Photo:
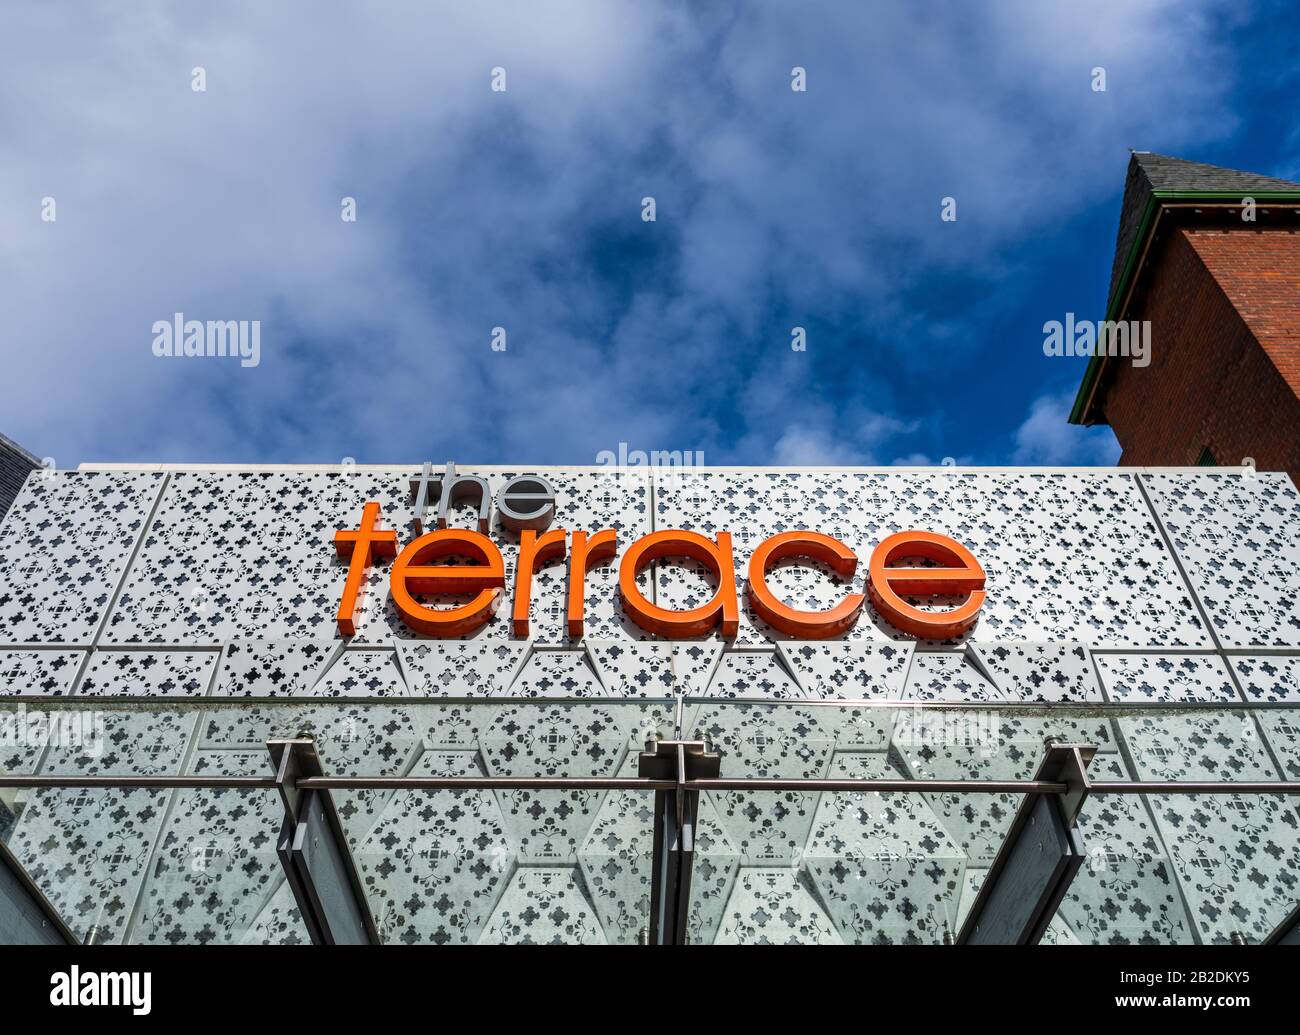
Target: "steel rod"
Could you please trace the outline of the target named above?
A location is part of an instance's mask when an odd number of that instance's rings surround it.
[[[685,781],[644,779],[633,777],[438,777],[416,776],[319,776],[299,779],[300,788],[351,790],[380,789],[445,790],[495,789],[508,790],[602,790],[647,791],[681,788],[694,791],[956,793],[1012,793],[1059,794],[1067,792],[1065,783],[1027,780],[843,779],[815,779],[716,778]],[[0,787],[27,789],[73,788],[276,789],[273,777],[238,776],[40,775],[0,775]],[[1117,781],[1089,783],[1090,794],[1300,794],[1300,782],[1168,782]]]
[[[684,786],[689,790],[714,791],[744,791],[871,792],[901,792],[946,793],[952,792],[1062,794],[1068,789],[1063,782],[1023,780],[1019,781],[974,780],[836,779],[824,779],[716,778],[688,781]]]
[[[1088,787],[1090,794],[1262,794],[1278,794],[1291,795],[1300,794],[1300,782],[1230,782],[1116,781],[1090,783]]]
[[[556,697],[544,699],[548,705],[651,707],[676,705],[679,700],[687,707],[720,706],[762,707],[771,709],[824,708],[1026,714],[1046,718],[1062,715],[1155,715],[1206,712],[1227,714],[1255,711],[1300,711],[1297,701],[1227,700],[1205,701],[1070,701],[1048,702],[998,700],[982,701],[940,701],[883,698],[781,699],[749,697],[723,698],[685,696],[678,698],[626,698]],[[363,706],[379,708],[423,708],[445,706],[488,707],[519,703],[519,699],[465,695],[420,698],[346,695],[334,696],[202,696],[190,698],[167,698],[124,695],[75,695],[55,697],[42,693],[10,693],[0,697],[0,719],[7,710],[69,710],[174,712],[223,710],[231,707],[300,709],[305,706],[333,709]]]
[[[174,789],[202,788],[215,789],[275,789],[275,780],[270,777],[209,776],[165,776],[57,775],[0,775],[0,787],[45,789],[50,788],[111,788],[132,789],[151,788]]]

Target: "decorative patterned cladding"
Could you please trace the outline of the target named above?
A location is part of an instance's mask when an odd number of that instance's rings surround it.
[[[504,641],[481,636],[472,639],[442,642],[436,641],[397,640],[397,648],[413,696],[452,696],[461,697],[501,695],[511,686],[531,646],[529,641]]]
[[[226,649],[216,691],[217,696],[291,696],[311,694],[325,669],[343,651],[340,643],[297,640],[240,640],[231,642]]]
[[[807,870],[843,940],[852,943],[937,943],[955,935],[955,916],[966,863],[965,856],[922,795],[912,794],[823,793],[803,856]],[[830,775],[834,778],[870,779],[902,776],[898,768],[881,753],[837,754]]]
[[[1111,700],[1125,702],[1234,702],[1240,699],[1224,659],[1217,655],[1135,654],[1098,655],[1096,659],[1107,694]]]
[[[802,944],[835,945],[843,943],[834,924],[818,902],[810,880],[805,871],[788,867],[775,869],[746,867],[740,871],[727,903],[715,944],[759,944],[763,945]]]
[[[78,686],[78,695],[117,696],[202,696],[207,693],[220,656],[216,650],[198,651],[149,652],[133,650],[97,650],[92,654],[89,666]]]
[[[58,650],[0,650],[0,695],[37,694],[60,696],[69,694],[85,652]]]
[[[989,574],[989,598],[970,641],[1082,642],[1095,649],[1216,647],[1178,567],[1185,568],[1224,646],[1300,647],[1300,612],[1287,590],[1300,575],[1300,499],[1285,477],[1217,474],[1041,473],[898,473],[859,471],[697,471],[649,484],[649,475],[619,476],[600,469],[543,471],[557,487],[559,528],[618,529],[622,548],[635,538],[653,527],[732,532],[740,583],[753,546],[771,534],[804,526],[836,535],[864,558],[851,588],[861,591],[866,558],[877,541],[897,530],[921,528],[952,535],[970,547]],[[408,481],[414,468],[385,472],[82,472],[31,477],[0,532],[0,644],[91,642],[165,477],[167,484],[104,631],[103,643],[214,646],[231,639],[336,639],[332,620],[345,572],[332,547],[333,530],[355,526],[364,501],[376,499],[404,542],[411,535]],[[588,575],[588,635],[594,639],[646,639],[620,612],[615,565],[606,564]],[[567,643],[563,617],[566,565],[549,563],[535,576],[532,621],[538,642]],[[416,640],[396,618],[387,597],[385,565],[371,570],[357,642]],[[825,607],[846,590],[816,565],[780,565],[770,579],[792,603]],[[704,598],[709,582],[697,566],[659,563],[644,583],[662,604],[679,605]],[[867,610],[847,639],[910,643]],[[745,613],[738,645],[757,646],[785,638]],[[512,585],[516,536],[496,525],[492,533],[502,544]],[[476,637],[511,642],[507,621],[499,617]],[[494,492],[517,472],[465,469],[488,480]],[[468,526],[471,516],[462,508],[455,521]]]
[[[1282,702],[1300,703],[1300,655],[1292,656],[1280,656],[1234,657],[1230,659],[1247,701]]]
[[[388,801],[373,828],[352,847],[384,942],[400,944],[473,944],[478,941],[507,883],[516,860],[495,795],[489,790],[461,791],[399,791]],[[412,773],[427,776],[461,776],[486,775],[476,751],[440,751],[422,753]]]
[[[653,859],[650,826],[654,800],[653,792],[619,791],[607,793],[578,855],[582,875],[610,944],[639,944],[649,915]],[[695,837],[691,900],[687,926],[690,943],[709,944],[714,940],[740,855],[728,838],[710,798],[705,794],[700,800]],[[637,775],[637,757],[630,752],[617,775],[625,777]]]
[[[1005,699],[1044,703],[1099,701],[1102,695],[1088,650],[1084,645],[1076,643],[1053,644],[1013,643],[969,644],[969,651],[975,662],[990,678]]]
[[[722,643],[693,641],[689,642],[613,640],[586,638],[586,646],[607,690],[615,697],[663,697],[678,694],[699,695],[706,692],[722,652]]]
[[[400,543],[412,538],[408,481],[418,471],[397,469],[389,473],[174,473],[105,635],[110,643],[219,643],[228,638],[334,638],[333,618],[346,570],[333,548],[334,530],[356,527],[365,501],[378,500],[388,526],[398,528]],[[644,481],[625,488],[594,472],[546,472],[558,496],[556,527],[589,530],[615,528],[624,544],[649,531],[649,487]],[[375,567],[369,575],[357,636],[362,643],[414,638],[399,621],[386,594],[387,567]],[[548,565],[535,575],[532,615],[540,636],[564,642],[564,566]],[[609,565],[592,572],[587,588],[587,630],[594,635],[625,635]],[[461,469],[461,474],[485,476],[495,494],[516,473]],[[482,631],[489,639],[508,640],[508,624],[500,618]],[[518,535],[502,528],[494,515],[493,540],[517,545]],[[507,585],[513,585],[515,551],[506,546]],[[457,523],[469,527],[468,510],[457,515]]]
[[[505,613],[475,635],[450,642],[414,636],[398,622],[387,599],[387,563],[372,570],[359,635],[345,644],[332,622],[345,574],[331,543],[334,529],[353,527],[370,498],[409,541],[408,468],[374,472],[94,472],[31,478],[0,531],[0,721],[25,706],[90,724],[70,744],[0,737],[0,773],[265,773],[267,738],[305,732],[315,737],[327,772],[344,775],[632,776],[646,738],[704,735],[723,756],[722,774],[767,777],[1029,778],[1051,739],[1095,743],[1094,780],[1300,780],[1300,725],[1294,710],[1256,704],[1299,702],[1300,498],[1288,479],[1207,473],[1047,472],[706,471],[650,482],[593,469],[540,471],[558,490],[559,528],[618,528],[621,548],[654,527],[733,532],[741,590],[750,551],[769,534],[804,527],[839,537],[862,558],[851,588],[817,565],[780,565],[769,580],[793,606],[824,607],[862,586],[867,556],[882,537],[908,527],[946,533],[966,543],[988,571],[990,597],[979,625],[958,643],[920,644],[877,622],[869,605],[851,634],[829,641],[791,641],[744,614],[738,641],[652,639],[621,616],[615,563],[587,576],[587,638],[571,641],[564,628],[565,564],[548,565],[535,575],[531,638],[513,638]],[[373,912],[388,943],[637,942],[643,939],[650,887],[649,792],[366,791],[334,795]],[[689,931],[692,942],[942,942],[958,931],[1019,802],[1011,795],[708,792],[701,797]],[[271,791],[50,789],[0,794],[0,835],[84,937],[131,942],[308,942],[308,936],[274,854],[282,807]],[[1300,896],[1300,819],[1293,799],[1267,795],[1092,795],[1079,820],[1090,853],[1044,939],[1058,944],[1260,940]],[[646,594],[667,607],[701,602],[711,589],[695,565],[658,564],[641,579]],[[518,537],[494,525],[511,585]],[[499,489],[513,472],[464,468]]]
[[[26,799],[7,846],[81,938],[95,930],[98,941],[122,941],[147,872],[147,864],[160,838],[171,791],[159,789],[57,788],[39,790]],[[179,772],[198,716],[154,710],[107,715],[83,714],[74,735],[53,738],[38,771],[59,775],[159,775]]]
[[[851,588],[863,592],[865,560],[879,541],[900,530],[921,529],[951,536],[970,548],[987,573],[989,596],[971,640],[1080,641],[1096,646],[1214,646],[1132,474],[1113,473],[925,473],[705,471],[656,489],[656,528],[683,527],[711,535],[731,531],[741,584],[754,547],[774,533],[804,528],[825,532],[844,542],[862,558]],[[832,575],[813,566],[793,565],[775,569],[768,582],[797,606],[822,610],[840,600],[846,588]],[[662,605],[684,607],[703,602],[708,588],[702,567],[661,568],[657,576],[658,599]],[[738,643],[751,645],[784,637],[744,609]],[[908,639],[866,612],[848,639]]]
[[[815,699],[844,699],[861,700],[875,698],[902,699],[905,679],[915,646],[910,643],[885,643],[824,640],[777,642],[776,649],[802,689],[804,696]]]
[[[585,650],[553,650],[535,649],[530,654],[520,674],[505,692],[505,696],[574,698],[607,696],[605,689]]]
[[[163,475],[152,473],[45,472],[28,479],[0,526],[0,642],[88,644],[93,641],[163,481]]]
[[[529,867],[516,869],[509,885],[498,904],[487,929],[479,940],[480,944],[541,944],[574,945],[607,943],[593,906],[583,890],[579,871],[572,867]]]
[[[272,791],[198,788],[177,791],[143,887],[138,916],[130,940],[134,943],[207,944],[240,943],[284,879],[276,852],[276,841],[284,815]],[[261,775],[269,769],[269,756],[262,750],[199,752],[192,767],[193,773],[215,775]]]
[[[1296,591],[1300,583],[1300,499],[1286,473],[1262,473],[1247,477],[1217,473],[1141,474],[1142,482],[1222,646],[1230,648],[1271,647],[1300,648],[1300,603]]]

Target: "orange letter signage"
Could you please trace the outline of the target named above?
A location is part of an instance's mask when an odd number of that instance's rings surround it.
[[[884,619],[899,630],[922,639],[941,640],[961,635],[974,625],[985,598],[985,573],[969,550],[950,537],[922,531],[906,531],[889,536],[877,546],[871,557],[868,589],[873,605]],[[939,612],[925,611],[907,603],[901,596],[959,595],[968,593],[970,598],[954,610]],[[939,563],[943,567],[888,567],[895,559],[918,556]]]
[[[393,563],[390,574],[390,591],[394,604],[404,623],[414,630],[431,636],[448,637],[467,635],[486,623],[499,607],[504,591],[504,564],[500,551],[484,534],[468,530],[449,528],[425,534],[410,542]],[[472,593],[478,594],[469,604],[444,610],[428,607],[415,600],[412,593]],[[450,555],[468,556],[479,564],[456,566],[431,566],[424,564],[429,560]]]
[[[793,531],[776,535],[766,540],[754,551],[749,564],[747,594],[754,611],[765,621],[779,631],[801,638],[818,639],[835,636],[850,628],[857,620],[866,598],[861,594],[851,594],[832,609],[818,612],[799,610],[786,605],[773,594],[766,584],[765,578],[771,562],[792,557],[810,558],[828,564],[840,577],[851,578],[857,565],[857,556],[838,540],[824,534],[807,531]]]
[[[555,528],[540,535],[533,529],[523,529],[516,566],[515,587],[512,623],[513,635],[526,638],[529,634],[529,619],[532,579],[537,568],[564,555],[566,542],[566,531],[562,528]]]
[[[376,529],[380,514],[380,503],[366,502],[360,526],[357,530],[337,530],[334,539],[338,556],[350,560],[345,586],[336,617],[338,630],[342,636],[355,636],[355,610],[361,594],[366,570],[377,557],[392,558],[396,552],[396,531]]]
[[[567,623],[569,637],[580,638],[584,635],[585,611],[585,576],[592,567],[614,558],[617,546],[617,534],[615,530],[605,529],[590,536],[584,531],[575,531],[572,538],[569,569]]]
[[[668,530],[648,534],[633,543],[621,560],[619,580],[620,593],[625,611],[642,629],[669,638],[680,639],[704,634],[719,624],[725,637],[734,637],[738,631],[739,615],[730,533],[720,532],[715,542],[698,533],[682,530]],[[648,563],[667,557],[686,557],[704,564],[718,578],[719,586],[711,600],[699,607],[684,611],[661,608],[646,600],[636,583],[637,576]]]

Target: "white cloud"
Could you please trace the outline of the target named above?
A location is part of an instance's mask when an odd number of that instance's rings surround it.
[[[648,448],[702,448],[716,463],[800,456],[872,459],[879,444],[916,426],[891,389],[889,363],[940,365],[940,332],[909,325],[903,295],[943,268],[997,269],[1027,228],[1055,233],[1064,209],[1117,193],[1122,141],[1203,139],[1232,125],[1224,100],[1229,71],[1211,20],[1190,15],[1224,5],[1110,2],[1050,15],[1034,0],[917,21],[913,4],[720,7],[570,2],[366,6],[325,11],[302,2],[201,7],[21,5],[7,13],[0,55],[6,161],[0,165],[0,311],[5,312],[3,430],[66,465],[85,459],[289,459],[586,461],[623,440]],[[151,324],[180,310],[197,319],[262,319],[263,365],[246,371],[214,361],[158,361],[149,352]],[[849,329],[812,335],[801,367],[789,367],[789,313],[811,322],[851,314]],[[1114,89],[1142,104],[1091,94],[1086,70],[1105,63]],[[961,232],[937,221],[939,196],[958,194]],[[808,94],[788,90],[793,64],[809,67]],[[499,324],[509,331],[509,351],[491,353],[487,336]],[[659,222],[639,222],[642,195],[659,198]],[[490,68],[507,67],[507,94],[488,90]],[[42,196],[57,197],[58,223],[38,220]],[[357,197],[358,222],[338,220],[343,195]],[[208,92],[190,91],[191,66],[207,68]]]
[[[1112,466],[1118,462],[1122,450],[1109,427],[1085,427],[1068,424],[1068,418],[1074,398],[1073,392],[1040,396],[1032,405],[1028,416],[1015,432],[1012,463],[1019,465],[1078,466]]]

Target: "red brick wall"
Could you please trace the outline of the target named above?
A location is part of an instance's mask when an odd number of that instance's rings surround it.
[[[1103,400],[1103,409],[1123,448],[1122,465],[1193,465],[1207,446],[1221,464],[1233,465],[1253,456],[1258,470],[1286,470],[1300,486],[1300,233],[1281,230],[1176,230],[1156,255],[1152,268],[1144,273],[1144,293],[1130,319],[1151,319],[1152,361],[1147,368],[1135,368],[1125,358],[1110,361],[1117,366]]]

